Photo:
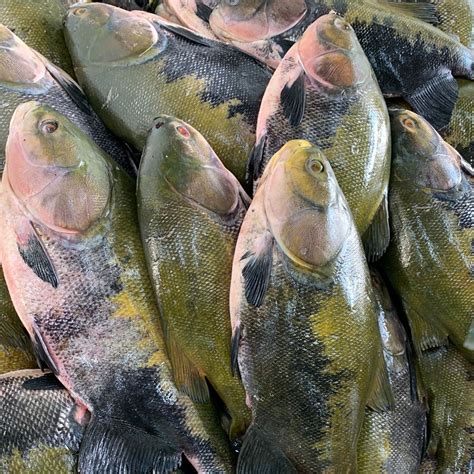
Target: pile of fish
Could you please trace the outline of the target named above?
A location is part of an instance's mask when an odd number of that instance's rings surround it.
[[[2,0],[0,4],[0,391],[0,473],[160,473],[183,472],[253,474],[343,472],[378,473],[474,472],[474,415],[474,7],[471,0],[126,0],[74,3],[66,0]]]

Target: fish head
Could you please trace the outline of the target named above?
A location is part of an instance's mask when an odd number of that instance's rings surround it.
[[[6,165],[3,178],[21,206],[32,220],[42,224],[54,231],[65,234],[77,234],[85,232],[107,212],[111,191],[111,182],[109,169],[100,149],[65,117],[49,107],[35,102],[28,102],[20,105],[16,110],[11,120],[6,149]]]
[[[274,37],[292,28],[305,16],[307,9],[305,0],[222,0],[212,13],[209,21],[211,28],[217,36],[225,40],[249,43]]]
[[[17,37],[14,33],[4,26],[0,24],[0,83],[5,84],[8,86],[13,86],[21,84],[36,84],[46,75],[46,69],[41,57],[37,54]]]
[[[304,140],[295,140],[287,143],[270,161],[265,172],[267,175],[263,181],[265,210],[272,233],[279,246],[295,265],[312,271],[325,268],[337,258],[352,226],[352,219],[349,209],[330,164],[320,149]]]
[[[329,90],[350,89],[360,85],[370,77],[371,67],[350,24],[337,14],[332,12],[317,19],[305,32],[298,43],[298,58],[305,72],[311,81]]]
[[[153,123],[144,152],[139,171],[140,179],[153,179],[165,186],[169,190],[202,207],[219,215],[233,215],[240,203],[241,188],[236,179],[224,166],[204,137],[195,129],[187,123],[172,117],[163,115],[156,118]],[[152,184],[148,189],[157,189]]]
[[[392,133],[393,159],[393,175],[396,180],[412,183],[416,188],[429,192],[447,192],[457,188],[464,182],[461,166],[461,158],[458,152],[442,140],[440,136],[432,126],[423,118],[412,111],[397,109],[390,110]]]
[[[162,32],[158,24],[152,21],[153,15],[138,11],[127,11],[107,4],[92,3],[88,4],[78,4],[70,9],[66,18],[65,31],[66,40],[72,56],[82,65],[99,64],[108,64],[138,61],[144,61],[162,51],[166,45],[166,34]]]

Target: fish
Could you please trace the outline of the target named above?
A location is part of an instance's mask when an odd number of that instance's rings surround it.
[[[358,230],[364,241],[369,260],[377,260],[384,252],[390,240],[387,197],[390,171],[390,120],[385,102],[372,70],[351,26],[338,15],[332,13],[321,17],[312,24],[301,38],[288,52],[273,76],[263,97],[257,124],[256,144],[249,161],[248,172],[255,189],[268,161],[288,141],[294,139],[305,139],[321,148],[331,165],[348,202]]]
[[[244,180],[247,159],[255,142],[255,130],[260,102],[272,72],[258,61],[229,46],[210,40],[180,26],[167,22],[158,16],[141,12],[128,12],[105,4],[89,4],[70,9],[66,24],[66,35],[79,81],[95,109],[107,126],[140,151],[144,147],[148,131],[154,118],[162,114],[178,117],[200,131],[226,166],[240,181]],[[132,30],[134,37],[133,43],[128,40]]]
[[[474,80],[474,51],[460,43],[456,39],[422,20],[436,21],[436,10],[428,3],[400,3],[369,0],[225,0],[214,9],[210,17],[210,26],[214,33],[223,40],[241,42],[265,41],[274,45],[299,40],[308,26],[318,18],[334,10],[351,24],[371,64],[383,94],[388,97],[402,97],[409,102],[416,112],[424,117],[439,131],[448,125],[458,94],[458,88],[455,76]],[[266,61],[265,49],[260,49],[260,60]]]
[[[474,408],[474,401],[472,394],[474,390],[473,365],[449,342],[445,345],[427,349],[421,349],[427,337],[436,338],[437,334],[432,325],[428,324],[417,315],[412,313],[408,315],[413,340],[417,349],[417,360],[418,372],[426,393],[429,409],[429,440],[425,457],[419,472],[470,472],[472,468],[472,454],[474,426],[473,416]]]
[[[51,373],[45,375],[40,369],[34,370],[22,370],[0,375],[0,411],[3,415],[0,419],[0,471],[11,474],[51,472],[63,474],[75,472],[80,445],[88,419],[88,414],[81,413],[70,394],[57,381]]]
[[[50,369],[73,397],[76,404],[92,414],[83,436],[78,462],[78,472],[169,472],[179,467],[183,454],[200,472],[227,472],[232,470],[232,455],[228,441],[211,404],[194,405],[188,396],[179,393],[173,382],[158,311],[147,272],[138,223],[135,194],[135,182],[85,134],[66,117],[49,107],[35,102],[27,102],[17,108],[12,119],[6,152],[7,156],[0,199],[0,222],[4,229],[0,245],[0,257],[12,301],[35,346],[35,351],[43,366]]]
[[[433,0],[432,3],[435,8],[437,18],[436,27],[457,39],[466,46],[472,48],[474,47],[473,33],[474,29],[474,5],[471,0]]]
[[[140,228],[149,271],[164,324],[168,350],[177,387],[181,389],[197,402],[210,400],[208,381],[223,401],[231,418],[230,439],[237,439],[243,436],[250,422],[250,412],[245,403],[245,392],[240,380],[232,374],[230,355],[231,329],[229,311],[229,293],[233,256],[239,230],[250,200],[237,180],[223,165],[203,136],[188,124],[170,116],[158,116],[153,123],[141,161],[137,190]]]
[[[474,82],[465,80],[458,80],[459,88],[459,96],[452,114],[449,125],[443,134],[444,140],[456,149],[471,166],[474,166]]]
[[[357,442],[366,404],[378,410],[390,409],[393,400],[387,377],[369,273],[360,240],[348,206],[329,162],[319,148],[304,140],[295,140],[287,143],[270,161],[241,227],[234,258],[230,295],[230,310],[232,326],[232,358],[235,372],[241,374],[253,419],[240,450],[237,473],[308,472],[355,472],[357,463]]]
[[[399,109],[391,111],[393,155],[389,202],[391,219],[392,241],[382,261],[384,269],[394,289],[400,298],[408,317],[413,314],[431,326],[436,335],[420,341],[422,350],[443,346],[448,338],[468,360],[473,361],[474,347],[473,321],[474,313],[474,275],[472,271],[474,264],[473,244],[474,240],[474,200],[473,183],[474,171],[451,146],[447,144],[427,121],[413,112]]]
[[[366,409],[364,422],[358,444],[358,470],[363,473],[388,472],[418,473],[425,448],[427,433],[427,424],[426,401],[418,385],[422,382],[417,380],[415,363],[410,342],[381,274],[372,267],[370,270],[378,314],[378,323],[382,337],[385,360],[390,384],[394,398],[394,410],[382,413]]]
[[[11,301],[1,266],[0,267],[0,375],[9,372],[22,369],[31,369],[36,367],[36,363],[29,338],[24,329]]]
[[[206,37],[216,40],[218,39],[211,30],[209,23],[209,18],[212,11],[218,4],[220,0],[163,0],[155,10],[155,13],[168,20],[186,27]]]
[[[11,31],[5,27],[0,25],[0,175],[3,168],[5,158],[4,153],[8,132],[11,117],[17,106],[24,102],[34,99],[52,107],[69,118],[95,141],[102,148],[114,158],[131,176],[136,176],[136,167],[132,160],[132,154],[127,147],[108,131],[90,107],[82,91],[76,82],[69,76],[27,45]]]
[[[159,0],[94,0],[99,3],[103,3],[108,4],[130,11],[134,10],[153,11],[159,6]]]
[[[0,24],[11,30],[30,47],[35,49],[53,63],[73,77],[74,72],[70,56],[63,35],[63,21],[67,12],[67,7],[62,0],[43,0],[39,2],[35,0],[1,0],[0,5]],[[2,61],[3,67],[9,64]]]

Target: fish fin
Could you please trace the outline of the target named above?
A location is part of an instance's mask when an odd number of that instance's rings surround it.
[[[246,177],[246,190],[252,194],[254,181],[255,182],[261,177],[263,170],[264,153],[266,144],[266,137],[264,134],[258,141],[253,148],[247,164]]]
[[[385,252],[390,242],[390,227],[389,220],[388,197],[386,192],[378,209],[369,227],[366,231],[363,237],[364,247],[367,258],[369,262],[374,262],[381,258]]]
[[[195,365],[190,360],[175,340],[171,337],[167,337],[167,346],[173,371],[173,374],[176,386],[180,391],[186,394],[195,402],[200,403],[204,403],[208,401],[210,396],[208,387],[205,376],[201,374]]]
[[[182,37],[194,43],[202,45],[208,47],[212,47],[220,43],[209,39],[196,33],[189,29],[178,25],[167,23],[160,23],[160,27],[165,29]]]
[[[209,23],[211,14],[213,10],[210,7],[199,2],[197,2],[196,15],[196,16],[202,20],[207,23]]]
[[[40,390],[60,390],[64,389],[63,385],[59,381],[53,373],[48,373],[38,377],[27,380],[23,383],[23,388],[26,390],[33,390],[31,391]]]
[[[248,260],[243,268],[242,273],[244,280],[245,296],[248,303],[253,306],[257,307],[261,306],[265,297],[268,287],[270,279],[272,267],[273,247],[273,238],[269,232],[265,232],[265,234],[259,237],[255,243],[256,250],[247,252],[242,256],[241,260]]]
[[[34,343],[33,345],[35,354],[37,359],[38,365],[42,370],[47,369],[51,370],[55,376],[59,374],[59,370],[51,355],[49,353],[47,346],[37,328],[33,325],[34,339]]]
[[[262,430],[258,429],[255,425],[251,425],[247,432],[238,458],[237,471],[240,474],[285,474],[296,473],[297,471],[293,465],[280,448],[270,440],[268,440]]]
[[[231,370],[233,376],[237,375],[240,379],[241,377],[240,369],[238,362],[238,355],[241,338],[241,328],[239,323],[233,332],[231,342]]]
[[[56,270],[48,254],[38,236],[30,221],[30,223],[25,227],[25,236],[18,236],[17,245],[19,253],[23,260],[33,271],[39,278],[45,282],[51,284],[52,288],[57,288],[59,284],[59,278]]]
[[[46,67],[48,71],[54,79],[68,95],[71,99],[78,107],[80,110],[88,115],[92,115],[92,110],[90,106],[84,93],[80,87],[68,74],[61,70],[45,59]]]
[[[454,107],[458,97],[458,85],[455,79],[450,72],[436,76],[425,82],[413,92],[405,97],[414,110],[422,116],[437,130],[441,130],[449,125]]]
[[[85,473],[105,472],[158,473],[168,473],[176,470],[181,465],[181,453],[172,443],[163,436],[159,437],[144,431],[124,421],[117,419],[103,419],[92,416],[84,434],[79,455],[78,466],[78,471]]]
[[[374,378],[374,384],[372,392],[369,397],[367,404],[372,410],[379,412],[390,411],[394,406],[394,400],[383,355],[381,354],[379,358]]]
[[[433,325],[429,324],[403,301],[403,305],[408,318],[416,353],[420,354],[425,351],[435,349],[447,345],[448,341],[448,335]]]
[[[306,98],[305,83],[305,77],[304,73],[301,73],[291,86],[285,85],[281,93],[281,103],[284,114],[288,119],[291,126],[295,127],[301,124],[304,115]]]
[[[460,163],[461,169],[469,178],[473,178],[474,176],[474,167],[467,161],[463,158],[461,157]]]
[[[407,2],[403,0],[397,2],[388,0],[378,0],[382,5],[386,5],[390,9],[398,13],[406,15],[433,25],[439,24],[439,18],[436,12],[436,6],[430,3],[414,2]]]

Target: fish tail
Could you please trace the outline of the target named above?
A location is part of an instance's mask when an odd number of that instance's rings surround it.
[[[297,472],[295,468],[290,461],[277,445],[266,437],[265,433],[254,425],[251,425],[245,437],[239,457],[237,467],[237,474],[289,474]]]
[[[79,456],[79,471],[86,474],[100,472],[147,472],[164,473],[175,471],[181,464],[181,452],[173,445],[171,441],[157,435],[151,434],[129,424],[124,421],[113,418],[101,419],[93,415],[84,435]]]

